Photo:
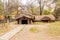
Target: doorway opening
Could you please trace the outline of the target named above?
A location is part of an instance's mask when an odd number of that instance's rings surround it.
[[[22,20],[22,22],[21,20],[22,24],[28,24],[28,20]]]

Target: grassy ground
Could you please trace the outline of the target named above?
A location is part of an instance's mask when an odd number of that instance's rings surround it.
[[[0,35],[1,35],[9,31],[9,23],[5,23],[5,25],[1,24],[0,25]]]
[[[39,31],[38,27],[33,27],[28,30],[33,33],[38,33],[40,30]]]
[[[37,25],[42,24],[46,24],[42,22],[34,22],[34,24],[39,24]]]
[[[9,40],[60,40],[60,21],[58,21],[56,22],[48,23],[44,24],[43,22],[43,25],[25,25],[24,29],[21,31],[20,31]],[[38,22],[36,23],[40,24],[42,23]],[[19,25],[19,27],[20,27],[20,26]]]
[[[56,21],[58,22],[50,23],[50,25],[48,27],[47,32],[48,34],[56,36],[60,36],[60,21]]]

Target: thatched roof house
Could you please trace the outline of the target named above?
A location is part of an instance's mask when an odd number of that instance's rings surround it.
[[[35,21],[47,21],[45,22],[50,21],[55,21],[55,17],[52,15],[38,15],[36,16],[35,17]]]
[[[44,22],[48,22],[55,21],[55,17],[52,15],[33,15],[29,13],[24,14],[23,12],[22,14],[16,15],[15,18],[17,20],[18,24],[32,24],[32,23],[37,21],[40,22],[40,21]]]
[[[15,17],[16,21],[17,19],[18,24],[32,24],[35,18],[34,15],[30,14],[25,14],[23,13]]]
[[[52,15],[35,15],[31,14],[28,10],[27,11],[25,7],[24,10],[20,10],[22,11],[22,13],[18,15],[18,13],[15,17],[16,21],[17,19],[18,24],[32,24],[34,22],[38,21],[38,22],[42,21],[47,22],[51,21],[55,21],[55,17]]]

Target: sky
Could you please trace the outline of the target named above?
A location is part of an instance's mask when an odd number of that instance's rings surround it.
[[[20,1],[24,4],[26,4],[26,0],[22,0]]]

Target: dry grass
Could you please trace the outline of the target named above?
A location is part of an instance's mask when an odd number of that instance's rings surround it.
[[[43,22],[34,22],[34,24],[43,24]]]
[[[0,24],[0,35],[1,35],[9,31],[9,23],[5,23],[5,25]]]
[[[48,34],[56,36],[60,36],[60,21],[56,21],[58,22],[51,23],[48,28],[47,30]]]

